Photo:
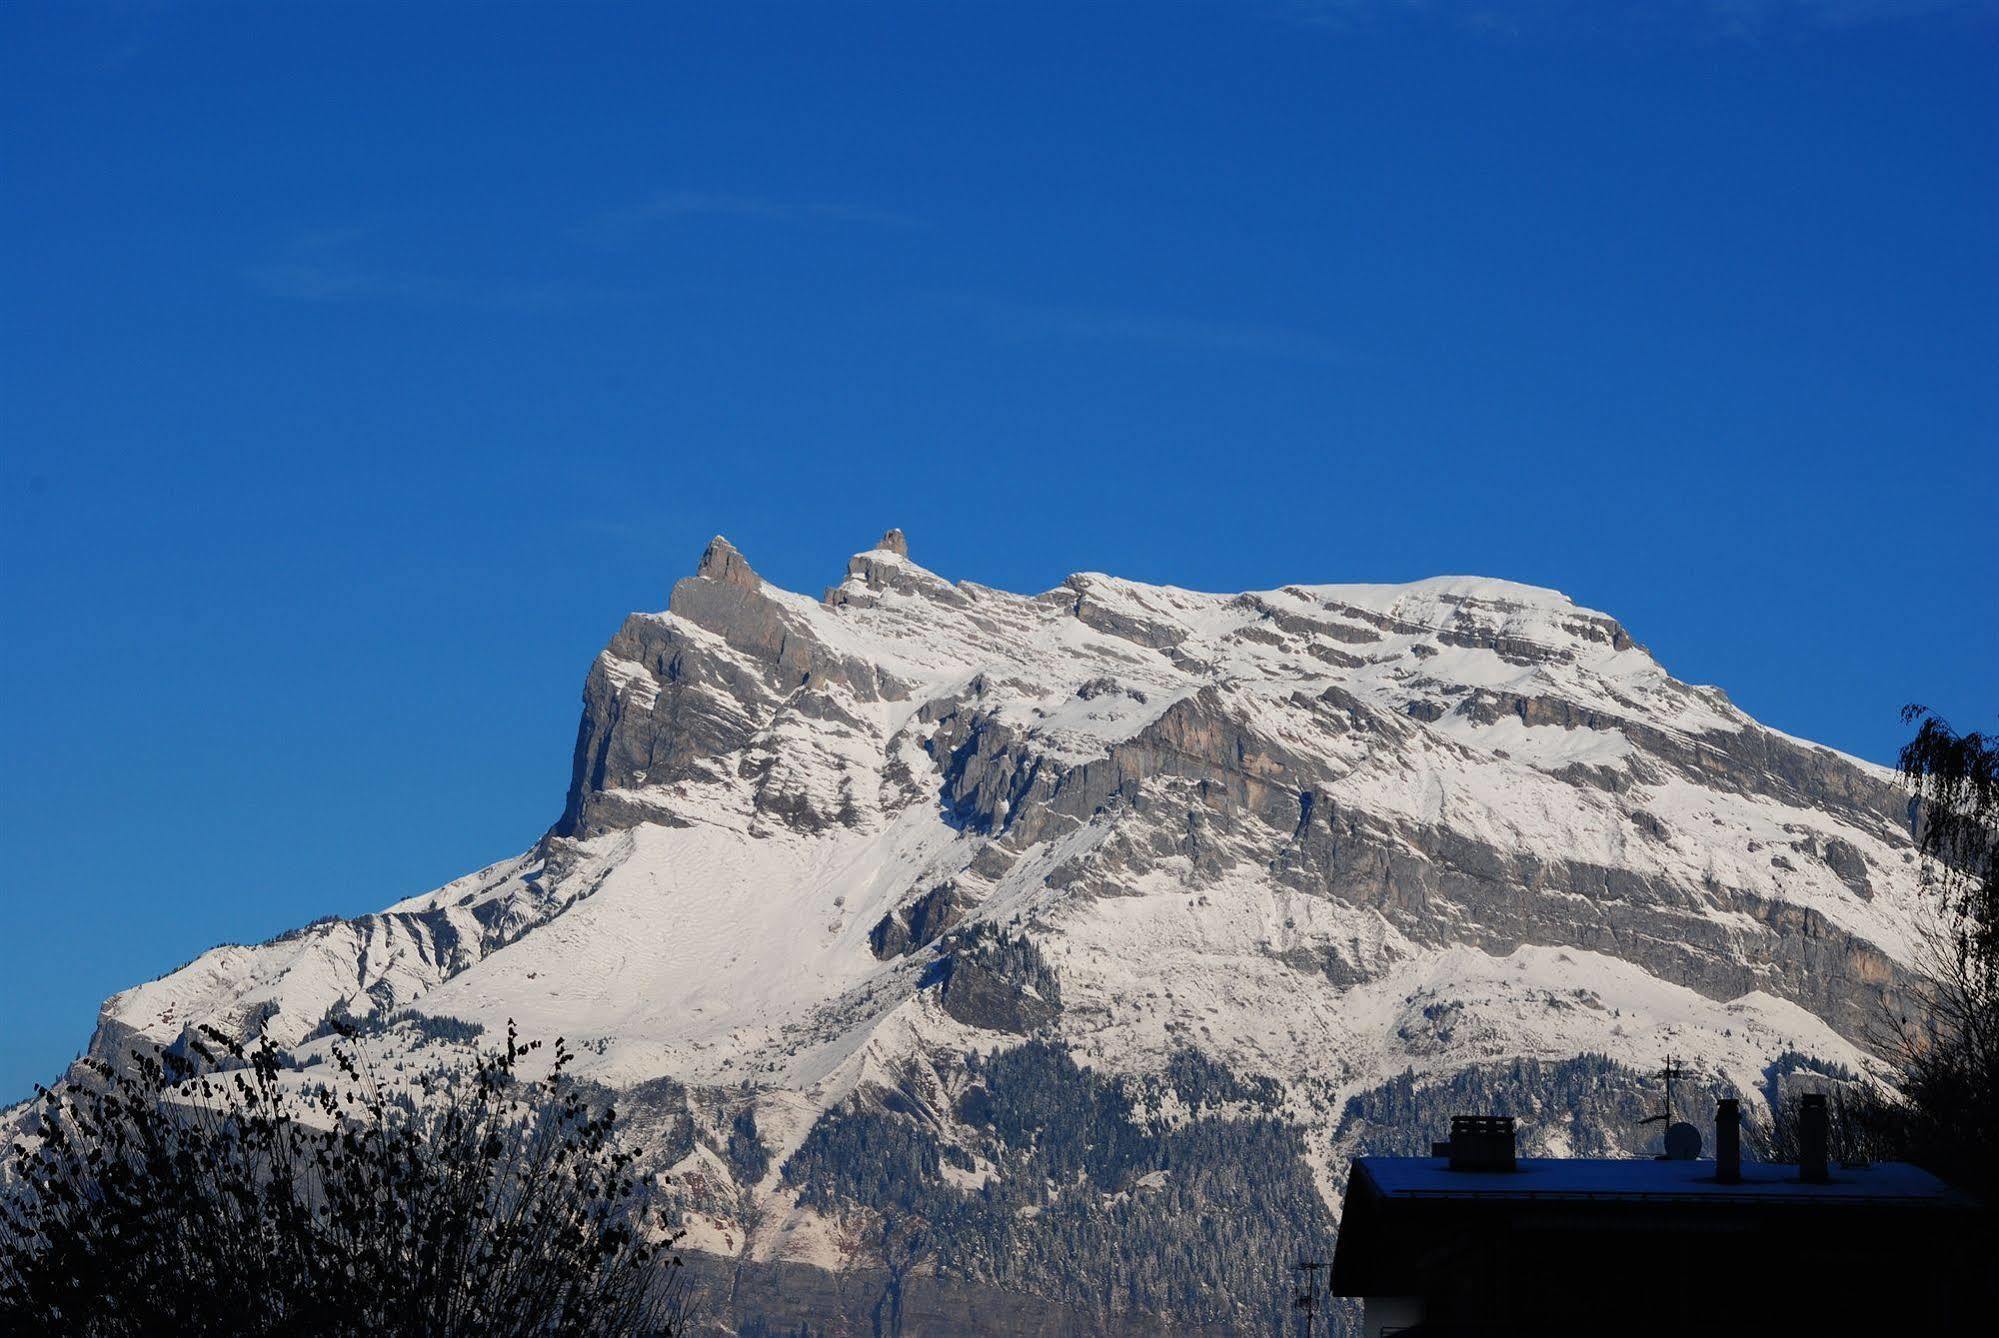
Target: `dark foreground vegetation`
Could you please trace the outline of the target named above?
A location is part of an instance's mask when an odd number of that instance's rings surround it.
[[[547,1077],[529,1081],[518,1070],[537,1044],[520,1045],[510,1029],[505,1048],[483,1056],[469,1073],[434,1072],[391,1092],[350,1042],[335,1049],[342,1082],[301,1082],[267,1041],[250,1050],[216,1031],[180,1052],[135,1053],[123,1068],[86,1060],[57,1091],[45,1090],[0,1182],[0,1332],[90,1335],[565,1335],[681,1333],[677,1256],[632,1154],[615,1137],[615,1111],[593,1105],[564,1074],[569,1058],[558,1041]]]
[[[1999,1191],[1999,740],[1973,732],[1959,734],[1923,707],[1911,706],[1903,714],[1918,730],[1899,758],[1901,772],[1913,791],[1912,811],[1926,885],[1934,895],[1932,921],[1926,925],[1917,989],[1902,1015],[1889,1020],[1876,1046],[1899,1070],[1894,1091],[1858,1081],[1834,1083],[1829,1094],[1831,1150],[1836,1160],[1907,1159],[1993,1204]],[[1770,1136],[1775,1160],[1796,1159],[1796,1105],[1775,1102]]]
[[[1999,1192],[1999,740],[1972,731],[1961,735],[1921,707],[1911,706],[1903,718],[1919,727],[1900,757],[1901,770],[1916,794],[1917,837],[1927,878],[1938,896],[1939,924],[1931,936],[1923,993],[1894,1036],[1904,1101],[1885,1110],[1859,1110],[1851,1122],[1883,1146],[1976,1193],[1990,1206]]]

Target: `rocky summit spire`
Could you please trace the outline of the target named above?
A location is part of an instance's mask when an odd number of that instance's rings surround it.
[[[697,566],[696,577],[711,579],[752,591],[760,589],[761,581],[742,554],[723,536],[718,535],[710,540]]]
[[[826,591],[822,602],[831,607],[872,607],[881,591],[894,590],[955,606],[963,606],[967,599],[948,582],[910,560],[905,534],[900,528],[890,528],[870,550],[856,554],[849,560],[846,582]]]
[[[1604,1098],[1633,1089],[1666,1043],[1743,1090],[1801,1055],[1861,1072],[1881,1009],[1914,989],[1923,893],[1902,790],[1883,772],[1760,728],[1712,691],[1674,681],[1612,621],[1545,590],[1471,578],[1208,594],[1085,574],[1039,596],[950,583],[908,559],[895,533],[857,557],[820,607],[761,582],[720,537],[659,613],[632,613],[588,668],[564,814],[534,851],[370,916],[315,924],[258,947],[226,947],[106,1003],[91,1054],[109,1062],[204,1026],[310,1055],[334,1022],[374,1018],[443,1063],[475,1028],[589,1036],[576,1075],[613,1089],[636,1127],[634,1175],[668,1170],[685,1155],[673,1134],[725,1139],[730,1118],[812,1149],[770,1186],[763,1169],[716,1157],[700,1171],[737,1214],[867,1210],[871,1139],[942,1140],[983,1153],[992,1197],[936,1187],[969,1241],[1005,1239],[1085,1286],[1124,1258],[1181,1258],[1189,1239],[1174,1221],[1118,1208],[1144,1164],[1224,1180],[1241,1203],[1240,1268],[1202,1279],[1205,1314],[1259,1316],[1299,1223],[1329,1224],[1329,1188],[1356,1121],[1415,1139],[1417,1109],[1531,1109],[1547,1129],[1598,1126],[1604,1148],[1640,1155],[1645,1135],[1603,1120]],[[1052,1328],[1025,1289],[1056,1273],[948,1267],[934,1328],[986,1338]],[[1014,1210],[1049,1193],[1031,1132],[983,1116],[985,1102],[1049,1110],[1081,1139],[1132,1151],[1082,1174],[1058,1224]],[[1191,1293],[1150,1276],[1130,1282],[1126,1332],[1165,1332]],[[914,1110],[901,1093],[906,1073],[984,1097]],[[1129,1117],[1125,1082],[1175,1103],[1171,1130]],[[406,1009],[459,1027],[390,1023]],[[1166,1035],[1185,1060],[1154,1062]]]

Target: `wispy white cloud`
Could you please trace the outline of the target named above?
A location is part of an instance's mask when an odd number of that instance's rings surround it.
[[[1313,332],[1290,327],[1195,318],[1157,312],[1048,305],[982,296],[951,295],[943,299],[947,304],[972,316],[997,338],[1027,342],[1079,342],[1147,344],[1184,351],[1280,359],[1325,364],[1350,361],[1350,353],[1335,342]]]
[[[1749,36],[1785,24],[1845,29],[1940,17],[1999,18],[1999,0],[1701,0],[1701,8],[1726,30]]]
[[[358,254],[367,231],[344,229],[302,235],[268,259],[247,267],[242,276],[252,288],[270,298],[313,303],[391,303],[497,311],[540,311],[621,300],[628,295],[620,291],[562,281],[497,276],[453,275],[369,263]]]
[[[924,227],[923,220],[900,212],[835,200],[796,200],[713,191],[683,189],[660,191],[640,203],[606,214],[587,231],[598,240],[625,240],[654,225],[692,219],[731,219],[772,223],[828,223],[901,230]]]
[[[324,303],[396,302],[493,310],[539,310],[623,300],[634,294],[562,280],[446,273],[379,262],[375,235],[368,229],[336,229],[303,234],[242,272],[247,283],[266,296],[294,301]],[[571,231],[566,240],[618,244],[679,220],[720,219],[782,224],[850,225],[876,229],[912,229],[924,226],[923,220],[897,212],[835,200],[793,200],[711,191],[661,191],[635,205],[600,216]]]

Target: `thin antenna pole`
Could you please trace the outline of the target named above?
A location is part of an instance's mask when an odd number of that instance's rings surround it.
[[[1686,1076],[1686,1070],[1672,1054],[1668,1054],[1664,1067],[1656,1074],[1664,1080],[1664,1107],[1662,1113],[1642,1119],[1641,1124],[1660,1123],[1668,1128],[1672,1127],[1676,1110],[1675,1083]]]
[[[1297,1263],[1296,1269],[1305,1275],[1301,1290],[1297,1293],[1294,1306],[1303,1316],[1303,1331],[1305,1338],[1313,1338],[1318,1300],[1318,1290],[1317,1277],[1319,1269],[1326,1266],[1316,1259],[1304,1258]]]

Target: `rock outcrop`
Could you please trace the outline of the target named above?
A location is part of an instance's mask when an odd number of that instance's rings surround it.
[[[588,671],[567,799],[557,822],[529,854],[366,918],[317,924],[266,945],[221,949],[105,1005],[99,1051],[208,1024],[270,1035],[308,1057],[330,1018],[387,1024],[403,1012],[570,1038],[585,1076],[616,1089],[684,1181],[693,1249],[741,1249],[740,1204],[760,1201],[783,1227],[753,1246],[772,1269],[837,1267],[852,1209],[954,1223],[964,1237],[937,1255],[935,1299],[1031,1291],[1067,1316],[1091,1316],[1113,1274],[1146,1324],[1261,1332],[1273,1313],[1240,1242],[1284,1252],[1330,1225],[1344,1160],[1357,1146],[1426,1141],[1426,1121],[1457,1091],[1519,1103],[1531,1146],[1644,1148],[1645,1129],[1596,1127],[1639,1104],[1643,1074],[1670,1047],[1711,1087],[1757,1100],[1777,1070],[1868,1068],[1871,1023],[1908,988],[1918,897],[1907,800],[1890,772],[1760,728],[1716,690],[1679,683],[1616,621],[1543,589],[1469,578],[1212,595],[1083,573],[1033,597],[948,581],[912,562],[903,533],[891,529],[819,600],[776,589],[719,536],[659,613],[631,614]],[[1202,1237],[1216,1196],[1228,1198],[1235,1245]],[[770,1164],[728,1154],[747,1114]]]

